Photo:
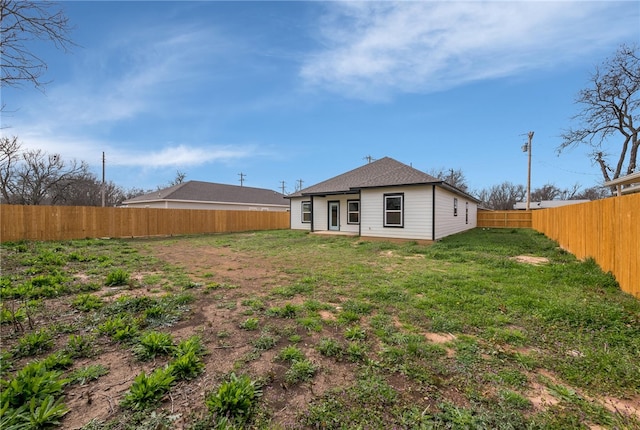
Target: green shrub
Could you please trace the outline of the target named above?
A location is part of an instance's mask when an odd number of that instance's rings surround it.
[[[124,408],[136,410],[142,410],[154,405],[161,400],[164,395],[168,392],[175,380],[174,376],[169,368],[155,369],[148,377],[143,371],[136,377],[130,389],[125,395],[121,404]]]
[[[211,393],[205,400],[205,404],[211,413],[218,417],[225,417],[234,422],[240,424],[247,422],[250,418],[255,409],[257,401],[262,394],[261,390],[257,385],[249,376],[245,375],[238,377],[232,372],[228,381],[223,382],[216,392]]]
[[[129,273],[121,269],[117,269],[107,274],[105,285],[108,286],[120,286],[127,285],[130,277]]]

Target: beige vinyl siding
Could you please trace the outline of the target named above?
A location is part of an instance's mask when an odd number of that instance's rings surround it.
[[[432,214],[431,210],[432,190],[432,185],[417,185],[419,186],[391,187],[361,190],[361,236],[395,238],[418,239],[431,240]],[[384,194],[403,193],[403,227],[384,227]]]
[[[475,228],[477,223],[477,204],[471,200],[459,195],[446,190],[440,187],[436,187],[436,206],[435,216],[436,220],[435,237],[436,240],[452,234],[458,233],[470,229]],[[465,222],[465,210],[468,202],[469,216],[468,223]],[[457,216],[454,216],[454,199],[457,199],[458,211]]]
[[[291,198],[291,204],[290,221],[291,229],[298,230],[310,230],[311,226],[311,223],[302,223],[302,201],[310,201],[310,198]]]

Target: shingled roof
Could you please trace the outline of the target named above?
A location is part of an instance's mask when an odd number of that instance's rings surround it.
[[[205,202],[237,203],[288,206],[289,202],[285,199],[283,194],[272,190],[251,187],[231,185],[198,181],[189,181],[133,198],[122,202],[124,204],[163,201],[167,200],[182,201]]]
[[[355,169],[319,183],[299,191],[288,196],[289,197],[298,197],[308,195],[336,194],[356,192],[359,189],[366,188],[436,183],[444,182],[432,176],[400,162],[388,157],[385,157]]]

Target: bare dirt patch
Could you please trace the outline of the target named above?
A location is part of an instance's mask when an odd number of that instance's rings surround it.
[[[545,257],[530,256],[524,255],[520,255],[518,256],[512,257],[512,260],[522,263],[534,265],[538,265],[545,264],[549,263],[549,259]]]
[[[292,384],[283,383],[288,365],[275,358],[281,347],[289,344],[286,335],[275,336],[278,340],[273,349],[256,353],[252,344],[261,334],[261,330],[242,330],[239,325],[248,317],[250,307],[242,305],[243,299],[261,299],[270,306],[280,306],[286,303],[302,305],[302,297],[283,298],[270,294],[273,288],[293,282],[294,278],[280,271],[272,262],[223,247],[195,246],[191,243],[178,241],[170,244],[161,244],[139,249],[143,253],[148,253],[174,266],[181,267],[199,287],[188,291],[198,297],[190,306],[190,313],[175,325],[161,330],[171,333],[176,343],[193,335],[199,335],[206,346],[205,370],[196,380],[179,382],[161,406],[165,411],[179,417],[174,423],[175,428],[184,428],[189,422],[205,413],[204,398],[231,372],[249,373],[254,379],[260,379],[268,382],[263,391],[262,400],[275,415],[273,424],[285,427],[295,425],[298,414],[305,409],[308,403],[330,389],[353,380],[354,364],[342,362],[322,356],[313,347],[313,343],[333,329],[324,328],[322,332],[308,332],[287,319],[272,330],[285,330],[289,324],[303,340],[298,345],[309,359],[318,365],[318,373],[310,383]],[[149,362],[139,362],[127,347],[112,346],[102,350],[99,359],[92,359],[91,364],[103,364],[109,368],[109,373],[90,384],[72,389],[66,397],[70,412],[64,417],[63,428],[78,429],[93,419],[107,420],[119,413],[119,404],[135,377],[142,371],[149,372],[166,364],[167,358]],[[112,301],[121,296],[162,295],[166,291],[144,287],[135,289],[105,289],[101,291]],[[319,316],[326,321],[336,320],[333,312],[322,310]],[[140,273],[135,279],[139,284],[143,277]],[[237,363],[243,363],[241,370],[237,370]],[[260,314],[251,315],[260,319]]]

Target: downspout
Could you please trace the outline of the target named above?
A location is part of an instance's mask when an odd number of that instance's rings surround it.
[[[311,195],[311,221],[310,232],[314,232],[314,197],[315,196]]]
[[[361,232],[362,224],[362,219],[361,221],[362,215],[362,207],[361,194],[361,190],[358,190],[358,204],[359,212],[358,217],[359,215],[358,232],[358,236],[360,237],[362,236]],[[348,215],[348,202],[347,204],[347,217]]]
[[[435,213],[436,195],[436,186],[434,183],[432,190],[432,240],[435,241],[436,233],[435,223],[436,219]]]

